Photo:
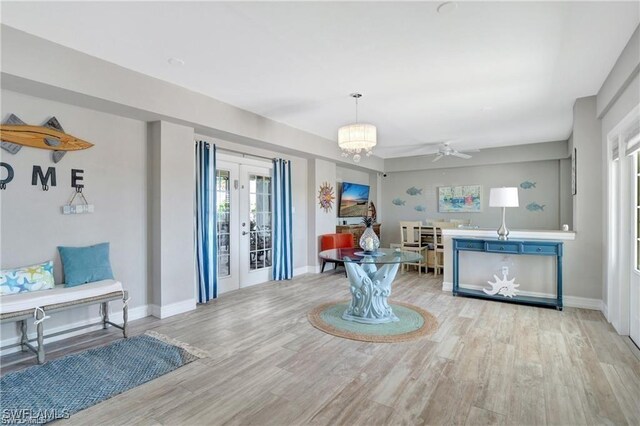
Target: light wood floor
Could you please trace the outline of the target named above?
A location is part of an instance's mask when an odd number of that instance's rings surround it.
[[[209,351],[209,356],[79,413],[63,424],[257,424],[261,425],[442,424],[640,424],[640,362],[624,338],[617,335],[599,312],[575,309],[562,312],[451,296],[441,291],[441,279],[413,273],[398,276],[391,298],[419,305],[436,315],[441,325],[435,334],[410,343],[378,344],[350,341],[324,334],[310,326],[305,315],[313,306],[326,301],[349,298],[345,275],[330,272],[322,275],[309,274],[288,282],[271,283],[233,292],[193,312],[163,320],[148,319],[132,322],[133,334],[151,329]],[[56,343],[49,345],[48,359],[113,341],[120,335],[114,330],[96,332],[64,342],[71,347]],[[4,372],[33,364],[32,358],[24,361],[22,353],[3,357]]]

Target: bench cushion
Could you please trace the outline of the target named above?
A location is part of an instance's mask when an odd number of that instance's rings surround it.
[[[62,284],[56,285],[54,289],[31,292],[13,294],[0,296],[0,314],[5,314],[54,305],[63,303],[67,303],[84,299],[102,296],[110,293],[123,291],[122,285],[119,281],[113,280],[104,280],[79,286],[71,287],[66,287]]]

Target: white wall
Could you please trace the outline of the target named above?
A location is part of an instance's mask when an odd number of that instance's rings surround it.
[[[14,179],[1,194],[1,268],[8,268],[26,265],[53,259],[56,283],[62,282],[62,272],[56,246],[82,246],[108,241],[111,245],[111,261],[115,278],[123,282],[131,297],[132,316],[146,316],[147,296],[147,254],[146,155],[146,123],[56,102],[31,97],[2,89],[1,114],[3,120],[12,112],[29,124],[41,124],[54,114],[67,132],[95,144],[91,149],[75,152],[70,152],[57,164],[52,163],[50,151],[25,147],[15,156],[0,150],[1,161],[11,164],[15,172]],[[70,172],[72,168],[84,169],[84,193],[90,203],[95,205],[95,213],[80,215],[62,215],[59,208],[69,201],[73,193],[70,183]],[[54,314],[46,322],[46,330],[50,332],[60,326],[97,317],[98,307],[92,306]],[[56,168],[57,186],[44,193],[40,186],[31,186],[31,171],[33,165]],[[2,324],[2,341],[16,337],[16,324]],[[112,303],[112,310],[120,309],[120,303]]]
[[[517,186],[526,181],[535,182],[536,187],[529,189],[519,189],[520,208],[507,208],[507,224],[510,229],[560,229],[561,191],[560,160],[542,161],[443,169],[388,173],[382,180],[382,191],[385,195],[384,201],[378,208],[384,214],[383,243],[386,246],[400,241],[399,224],[401,220],[452,219],[465,219],[482,228],[498,228],[501,220],[501,209],[488,207],[490,187]],[[483,211],[479,213],[438,213],[437,191],[439,186],[464,185],[478,184],[483,186]],[[530,211],[526,207],[530,202],[545,206],[542,211]],[[408,194],[407,190],[412,187],[422,190],[421,194],[413,196]],[[399,199],[405,202],[404,206],[393,205],[393,199]],[[416,211],[416,206],[423,206],[427,211]]]

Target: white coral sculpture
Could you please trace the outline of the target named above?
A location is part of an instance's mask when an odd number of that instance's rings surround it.
[[[502,267],[502,274],[503,276],[501,280],[497,275],[494,275],[495,282],[487,281],[491,285],[491,289],[482,288],[484,292],[489,295],[494,295],[499,294],[505,297],[512,298],[517,295],[517,288],[520,285],[514,283],[515,277],[511,279],[507,279],[508,271],[508,267]]]

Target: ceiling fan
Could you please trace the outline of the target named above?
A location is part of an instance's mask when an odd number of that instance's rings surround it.
[[[480,152],[476,149],[472,150],[456,150],[450,146],[449,142],[445,142],[440,144],[435,158],[431,161],[434,162],[438,161],[444,157],[452,156],[464,159],[469,159],[473,157],[464,152]]]

